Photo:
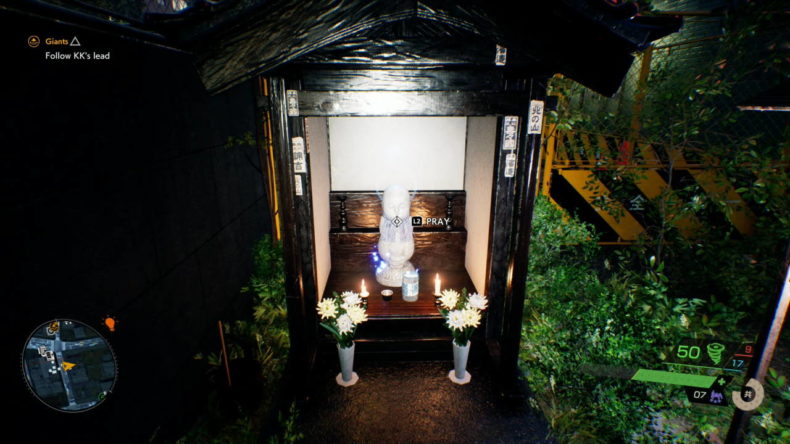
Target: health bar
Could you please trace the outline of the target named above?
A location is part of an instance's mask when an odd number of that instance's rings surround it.
[[[698,375],[658,370],[640,369],[635,369],[622,367],[586,364],[579,367],[582,372],[596,376],[613,377],[648,382],[662,383],[669,384],[706,389],[711,387],[719,376]]]
[[[718,376],[698,375],[688,374],[657,370],[639,369],[631,379],[639,381],[660,383],[702,388],[710,388],[716,380]]]

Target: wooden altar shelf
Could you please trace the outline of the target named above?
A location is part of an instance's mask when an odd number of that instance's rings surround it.
[[[401,288],[385,287],[378,283],[372,270],[366,270],[358,272],[342,272],[331,271],[323,297],[331,297],[333,292],[340,293],[347,290],[359,292],[361,282],[364,278],[370,295],[368,299],[368,316],[370,320],[383,319],[437,319],[442,317],[435,306],[434,287],[434,279],[437,271],[425,270],[420,270],[420,291],[417,302],[405,302],[402,297]],[[451,288],[459,291],[464,287],[470,292],[476,291],[474,286],[467,272],[463,271],[438,271],[442,282],[442,289]],[[388,288],[394,291],[390,301],[384,301],[381,291]]]
[[[332,191],[330,195],[330,220],[332,229],[337,230],[371,228],[378,229],[382,212],[380,194],[374,191],[358,191],[352,192]],[[413,193],[410,211],[410,215],[425,219],[433,217],[437,218],[452,217],[452,228],[464,228],[466,195],[465,190],[448,190],[446,191],[421,191]],[[452,201],[450,214],[448,214],[448,200]],[[345,229],[340,222],[344,216],[346,220]],[[434,227],[438,230],[443,230],[447,227]],[[342,209],[346,212],[341,216]]]
[[[448,231],[427,230],[415,228],[414,233],[415,250],[410,262],[420,270],[427,269],[454,271],[465,271],[465,247],[467,239],[467,230],[459,229]],[[368,230],[357,229],[353,231],[344,232],[334,231],[330,232],[332,271],[345,272],[354,272],[358,270],[368,270],[374,268],[372,255],[376,248],[380,235],[377,228]]]
[[[465,211],[466,195],[464,190],[446,190],[413,192],[409,216],[422,218],[426,224],[413,227],[415,248],[411,261],[416,268],[452,271],[465,271],[465,248],[467,240],[467,233],[465,227]],[[353,192],[330,192],[330,218],[331,226],[329,236],[332,268],[333,272],[353,272],[372,269],[372,254],[376,249],[379,238],[379,226],[382,212],[380,195],[375,191],[357,191]],[[439,225],[429,222],[430,218],[453,221],[448,225]]]

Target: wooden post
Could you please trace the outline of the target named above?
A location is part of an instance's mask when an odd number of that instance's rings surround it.
[[[281,229],[279,200],[277,186],[277,175],[274,152],[270,87],[270,83],[269,78],[259,77],[258,88],[258,122],[260,126],[258,132],[258,137],[260,145],[259,154],[261,157],[261,168],[265,173],[267,197],[271,212],[273,239],[276,242],[282,238]]]
[[[507,396],[524,396],[519,386],[518,361],[527,273],[527,259],[535,197],[537,192],[541,134],[527,134],[528,108],[519,117],[519,135],[515,149],[505,149],[505,118],[499,117],[495,159],[495,167],[492,200],[492,214],[489,247],[488,280],[488,293],[490,297],[489,312],[486,319],[486,337],[490,355],[497,369],[500,391]],[[527,95],[529,100],[545,100],[545,79],[532,79],[528,81],[523,80],[512,84],[513,89]],[[507,158],[511,153],[516,156],[515,174],[512,178],[505,174],[508,165]]]
[[[501,368],[504,373],[506,393],[523,396],[518,390],[518,364],[526,287],[526,280],[528,276],[528,263],[533,214],[538,185],[539,158],[541,147],[541,134],[527,134],[528,122],[524,119],[520,138],[523,143],[518,156],[518,180],[516,185],[513,215],[511,254],[508,273],[510,291],[506,292],[505,309],[501,348]],[[531,100],[545,100],[546,79],[532,78],[527,86]]]
[[[295,135],[303,136],[303,119],[299,117],[288,117],[285,79],[274,77],[269,80],[273,153],[277,172],[280,179],[278,188],[285,272],[285,281],[287,312],[291,346],[289,357],[291,367],[299,374],[293,375],[296,380],[306,378],[312,367],[316,349],[317,325],[315,321],[315,282],[312,249],[312,229],[313,225],[311,213],[305,213],[305,208],[309,209],[310,193],[309,181],[302,183],[301,196],[297,196],[291,139]]]
[[[452,218],[453,214],[453,210],[452,208],[454,196],[450,194],[445,195],[447,203],[446,208],[446,217],[449,221],[445,227],[446,231],[451,231],[453,228]]]
[[[268,203],[270,211],[272,232],[274,242],[278,242],[281,238],[280,222],[279,201],[277,194],[277,179],[273,151],[270,98],[269,87],[269,78],[259,77],[258,86],[258,110],[257,115],[258,129],[257,133],[258,137],[258,151],[260,158],[261,170],[264,176]]]
[[[547,134],[545,146],[545,150],[543,150],[543,166],[540,179],[541,181],[540,192],[547,197],[550,197],[550,188],[553,163],[556,150],[558,137],[556,124],[550,124],[545,126],[545,130]]]
[[[229,365],[229,359],[227,351],[224,337],[224,333],[222,321],[220,320],[218,324],[219,335],[221,344],[221,350],[222,358],[224,365],[227,377],[228,387],[231,387],[232,385],[231,375]]]
[[[347,197],[346,195],[342,195],[337,198],[340,200],[339,221],[339,226],[341,231],[346,232],[347,230],[347,215],[345,203]]]
[[[514,198],[514,193],[516,178],[503,177],[506,166],[506,155],[511,152],[503,149],[505,137],[505,117],[497,117],[497,135],[494,158],[494,175],[491,206],[491,217],[488,252],[487,277],[486,281],[488,286],[486,290],[490,301],[485,325],[489,351],[494,362],[500,365],[501,357],[501,343],[506,292],[509,290],[510,276],[508,272],[510,259]],[[516,169],[516,176],[520,175],[522,170]],[[521,121],[525,120],[527,116],[519,116]],[[517,146],[514,152],[518,152],[522,147]]]
[[[787,313],[790,302],[790,246],[788,246],[784,265],[785,271],[781,292],[774,298],[773,313],[760,336],[757,346],[757,359],[753,360],[746,375],[744,382],[752,378],[762,383],[772,360],[776,347]],[[739,444],[743,442],[745,435],[745,430],[751,418],[752,412],[746,412],[736,408],[726,439],[726,444]]]
[[[641,128],[641,116],[644,105],[644,101],[647,90],[647,81],[649,76],[652,59],[653,47],[650,46],[642,52],[642,56],[636,94],[634,104],[629,135],[620,153],[621,161],[629,164],[632,160],[633,149],[639,138],[639,132]]]

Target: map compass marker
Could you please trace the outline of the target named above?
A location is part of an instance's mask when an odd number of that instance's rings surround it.
[[[77,365],[74,363],[72,363],[64,361],[63,363],[62,361],[62,367],[64,371],[69,371],[75,367]]]

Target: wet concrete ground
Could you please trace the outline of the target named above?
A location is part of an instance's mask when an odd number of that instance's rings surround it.
[[[356,385],[346,388],[338,386],[334,379],[339,370],[337,362],[326,362],[316,374],[310,388],[310,397],[300,410],[299,428],[308,443],[528,443],[554,442],[547,439],[548,427],[540,411],[533,410],[526,401],[513,402],[503,400],[497,395],[490,370],[485,366],[470,364],[469,368],[473,376],[471,383],[461,386],[453,384],[447,376],[453,362],[445,361],[391,362],[358,360],[355,367],[360,379]]]

